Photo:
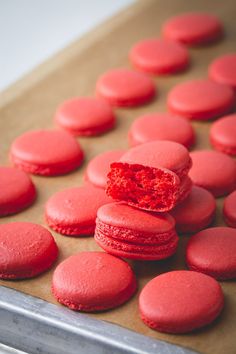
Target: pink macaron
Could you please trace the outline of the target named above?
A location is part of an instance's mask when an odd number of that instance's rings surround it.
[[[217,58],[210,64],[209,69],[209,76],[216,82],[230,86],[235,90],[236,88],[236,56],[235,52],[230,54],[226,54]]]
[[[236,190],[235,190],[225,198],[224,202],[223,211],[224,219],[227,224],[228,225],[232,227],[236,228]]]
[[[210,141],[212,145],[215,149],[223,152],[230,155],[236,155],[236,114],[232,114],[227,116],[226,116],[219,119],[215,122],[212,125],[210,129]]]

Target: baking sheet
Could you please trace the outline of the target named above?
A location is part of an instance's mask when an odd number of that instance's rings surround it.
[[[30,221],[46,225],[44,219],[44,204],[52,194],[62,189],[82,185],[83,175],[87,163],[93,156],[108,149],[127,148],[127,132],[133,120],[143,113],[166,110],[166,94],[175,84],[188,79],[206,77],[207,67],[213,58],[224,53],[234,51],[236,42],[236,29],[235,20],[236,4],[234,0],[222,1],[201,0],[197,2],[181,0],[170,1],[146,0],[135,4],[69,47],[40,67],[6,92],[1,95],[0,112],[0,164],[8,164],[9,147],[13,139],[27,130],[54,127],[53,118],[56,108],[60,102],[73,96],[94,94],[95,83],[98,76],[109,68],[121,66],[131,67],[126,56],[131,45],[142,38],[159,36],[161,25],[169,16],[185,11],[198,10],[209,11],[219,16],[225,24],[226,32],[224,40],[211,46],[190,50],[192,60],[191,69],[185,73],[167,77],[154,78],[160,95],[150,104],[137,108],[116,110],[117,120],[117,128],[108,134],[94,138],[79,138],[86,155],[86,160],[82,168],[66,176],[48,178],[33,176],[38,192],[37,202],[29,209],[17,215],[0,219],[1,223],[13,221]],[[235,337],[236,319],[236,284],[232,281],[222,283],[226,299],[226,306],[221,316],[214,324],[204,329],[188,335],[168,335],[155,332],[144,325],[139,318],[137,304],[138,294],[126,304],[109,312],[91,315],[96,318],[119,324],[142,334],[180,344],[207,354],[236,353]],[[185,268],[183,256],[187,237],[182,237],[177,255],[168,261],[150,262],[130,262],[139,280],[140,291],[150,279],[165,271]],[[43,299],[52,303],[56,303],[50,292],[51,279],[53,270],[31,280],[15,281],[1,281],[2,284]],[[60,255],[57,264],[70,255],[83,250],[99,250],[92,237],[75,238],[62,236],[53,232],[60,249]],[[195,148],[209,148],[208,137],[209,123],[193,123],[197,133],[197,143]],[[222,200],[218,199],[216,225],[224,224],[221,217]]]

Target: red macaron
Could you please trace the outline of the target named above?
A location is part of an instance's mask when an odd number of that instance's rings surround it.
[[[104,99],[109,103],[114,106],[128,107],[140,105],[148,102],[155,96],[156,90],[154,83],[151,78],[147,75],[143,73],[137,72],[133,70],[122,68],[113,69],[105,73],[101,76],[99,78],[96,85],[96,90],[97,96]]]
[[[157,260],[167,258],[176,252],[178,241],[178,237],[175,231],[175,221],[168,213],[152,213],[137,209],[121,202],[116,202],[105,205],[98,209],[96,222],[95,237],[96,242],[106,251],[116,256],[130,259],[143,260]]]
[[[214,15],[208,13],[200,12],[191,12],[174,16],[168,20],[164,23],[162,31],[165,38],[178,41],[185,44],[190,46],[203,45],[214,41],[222,37],[223,31],[222,25],[219,19]]]
[[[189,153],[192,159],[193,164],[190,170],[189,175],[193,182],[193,183],[210,191],[216,197],[222,196],[227,194],[233,191],[236,187],[236,163],[232,158],[225,154],[217,151],[209,150],[200,150]]]
[[[146,325],[155,330],[168,333],[187,333],[202,327],[211,323],[215,320],[222,310],[224,305],[224,296],[221,288],[216,280],[209,276],[198,272],[182,270],[178,270],[165,273],[160,275],[148,282],[141,292],[139,299],[139,306],[141,318]]]
[[[228,227],[213,227],[201,231],[191,237],[187,245],[186,252],[186,261],[189,268],[193,270],[207,274],[217,279],[222,280],[231,279],[236,278],[236,230]]]
[[[94,185],[101,188],[106,188],[107,180],[107,175],[110,169],[111,162],[112,163],[116,161],[119,161],[122,156],[126,151],[127,150],[123,150],[119,149],[120,150],[114,150],[106,151],[96,156],[92,159],[89,161],[85,174],[85,179]]]
[[[119,161],[111,164],[111,169],[108,175],[107,189],[106,190],[108,195],[115,199],[127,202],[129,204],[142,209],[161,212],[171,210],[178,202],[186,197],[190,191],[191,187],[191,181],[187,175],[191,165],[191,160],[187,149],[183,146],[177,143],[169,141],[154,141],[137,146],[126,152]]]
[[[230,155],[236,155],[236,114],[232,114],[221,118],[212,124],[210,131],[210,141],[212,145],[215,149],[223,152]]]
[[[47,202],[45,208],[45,217],[48,224],[52,229],[61,234],[69,236],[78,236],[93,235],[95,228],[95,223],[97,211],[99,207],[107,203],[111,202],[111,199],[106,195],[104,190],[96,187],[88,183],[81,187],[69,188],[55,193]]]
[[[223,212],[225,222],[230,226],[236,228],[236,190],[226,197],[224,201]]]
[[[131,146],[135,146],[144,143],[157,140],[167,140],[176,142],[181,144],[188,148],[194,144],[195,140],[195,133],[193,128],[188,120],[180,116],[168,113],[150,113],[142,116],[136,119],[132,124],[128,134],[129,142]]]
[[[228,54],[221,56],[217,58],[210,64],[209,69],[209,74],[210,78],[219,83],[224,84],[230,86],[235,90],[236,88],[236,54],[232,53],[233,54]]]
[[[209,120],[218,117],[231,111],[235,102],[235,96],[233,90],[229,87],[212,81],[207,79],[197,79],[178,84],[170,90],[167,100],[168,107],[171,112],[185,117],[190,119],[201,120]]]
[[[54,176],[68,173],[77,168],[82,164],[83,158],[83,152],[79,144],[73,136],[67,132],[58,130],[36,130],[27,132],[15,139],[11,146],[10,153],[10,157],[15,166],[25,171],[33,174],[37,174],[45,176]]]
[[[36,197],[36,190],[34,185],[29,176],[23,171],[14,168],[1,166],[0,169],[0,216],[4,216],[14,214],[19,212],[30,206],[35,201]]]
[[[205,189],[197,186],[193,186],[190,193],[186,199],[180,203],[172,210],[171,209],[171,214],[174,218],[176,222],[176,227],[178,232],[185,233],[191,233],[196,232],[208,226],[213,220],[215,215],[216,205],[215,199],[211,193]]]
[[[68,258],[58,265],[53,275],[52,286],[52,291],[57,300],[62,304],[73,310],[79,311],[92,312],[102,311],[117,307],[129,300],[135,292],[137,287],[135,276],[128,263],[111,255],[100,252],[81,252]]]
[[[99,135],[106,132],[114,127],[115,123],[115,116],[110,105],[103,100],[97,98],[89,97],[80,97],[76,98],[73,98],[62,103],[58,108],[56,112],[55,119],[56,123],[61,127],[74,135],[83,136],[92,136]]]
[[[11,222],[13,223],[1,224],[0,227],[0,238],[1,242],[0,253],[0,278],[5,279],[21,279],[33,277],[49,269],[56,259],[58,254],[58,249],[53,237],[49,231],[40,225],[27,222]]]
[[[171,74],[185,70],[189,64],[189,56],[188,51],[186,47],[175,41],[153,38],[149,39],[143,40],[135,44],[130,50],[129,57],[133,65],[138,69],[145,72],[160,75],[167,74]]]

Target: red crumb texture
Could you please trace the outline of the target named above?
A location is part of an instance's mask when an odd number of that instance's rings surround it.
[[[119,162],[111,163],[111,169],[108,175],[108,180],[106,192],[113,199],[125,201],[130,205],[136,206],[142,209],[147,210],[162,212],[170,210],[175,206],[179,197],[180,187],[180,182],[178,176],[172,172],[166,169],[153,168],[137,164],[131,164]]]

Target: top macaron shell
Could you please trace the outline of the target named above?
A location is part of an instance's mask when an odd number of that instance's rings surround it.
[[[178,72],[186,69],[189,63],[189,56],[188,52],[186,48],[180,44],[176,42],[168,40],[158,39],[153,38],[149,39],[143,40],[134,45],[131,50],[129,54],[130,59],[133,65],[138,69],[145,72],[159,75],[166,74],[170,74]]]
[[[214,41],[222,36],[223,30],[222,25],[218,18],[214,15],[207,13],[195,12],[191,12],[172,17],[164,23],[162,31],[165,38],[175,40],[190,46],[205,44]]]
[[[193,128],[188,120],[180,116],[168,113],[150,113],[142,116],[136,119],[131,126],[128,135],[130,145],[133,146],[152,141],[159,140],[167,140],[176,142],[183,145],[188,148],[195,143],[195,133]]]
[[[215,149],[223,152],[230,155],[236,155],[236,114],[232,114],[221,118],[212,124],[210,131],[210,139],[211,143]]]
[[[219,83],[231,86],[232,88],[236,90],[236,53],[231,53],[233,54],[227,54],[215,59],[210,65],[209,70],[209,74],[210,78]]]
[[[140,105],[146,103],[152,99],[156,93],[156,89],[154,83],[151,78],[147,75],[143,73],[123,68],[119,68],[117,69],[113,69],[108,71],[98,78],[96,85],[96,92],[97,96],[102,98],[112,105],[116,106],[120,106],[129,107]]]
[[[19,212],[29,206],[33,203],[36,197],[36,190],[34,185],[29,176],[25,172],[15,168],[1,166],[0,169],[0,216],[4,216],[12,214]]]
[[[195,80],[191,80],[177,85],[171,89],[168,95],[167,102],[169,110],[173,113],[178,114],[190,119],[205,120],[213,119],[223,114],[230,112],[235,102],[235,96],[233,90],[229,87],[214,82],[206,79],[199,79]]]
[[[10,153],[11,159],[16,166],[30,173],[48,176],[65,174],[75,169],[80,166],[83,160],[83,152],[79,144],[72,135],[64,131],[56,130],[36,130],[27,132],[15,139],[11,146]]]
[[[75,135],[82,136],[89,136],[98,135],[103,133],[113,128],[115,124],[115,117],[113,113],[112,109],[109,104],[102,100],[96,98],[88,97],[78,97],[66,101],[61,104],[57,110],[55,117],[55,120],[58,125]]]

